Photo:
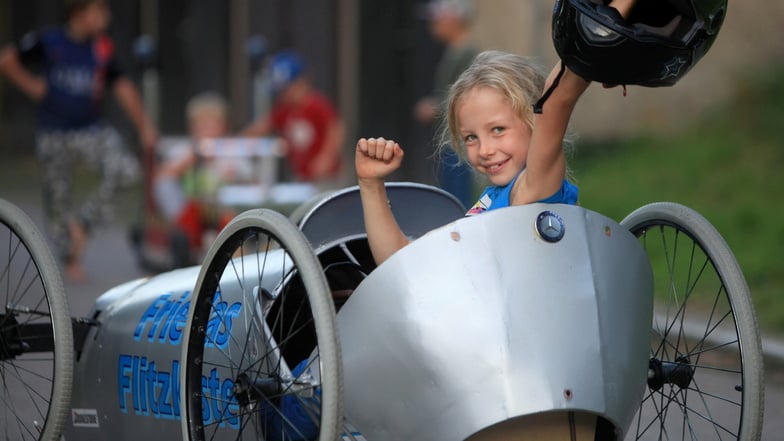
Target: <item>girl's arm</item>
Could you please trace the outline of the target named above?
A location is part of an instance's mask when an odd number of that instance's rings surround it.
[[[376,139],[372,138],[368,139],[363,138],[358,141],[355,156],[355,163],[363,209],[364,221],[370,248],[376,264],[380,264],[397,251],[409,243],[408,239],[397,224],[388,201],[387,194],[385,189],[384,178],[399,168],[404,154],[402,149],[396,142],[380,138]]]
[[[614,8],[620,13],[622,17],[627,18],[631,12],[637,0],[614,0],[608,5]]]
[[[561,77],[558,85],[544,103],[541,114],[536,115],[526,161],[526,169],[518,180],[512,193],[512,205],[517,205],[531,203],[551,196],[561,187],[566,171],[566,160],[563,148],[563,141],[572,112],[579,98],[590,83],[566,68]],[[548,89],[561,70],[560,63],[553,70],[546,81],[545,90]]]
[[[535,116],[534,127],[529,147],[526,163],[526,169],[516,183],[512,193],[512,205],[531,203],[551,196],[560,188],[566,172],[566,160],[563,150],[563,141],[572,112],[578,100],[590,83],[567,68],[561,66],[562,60],[553,69],[547,79],[544,90],[548,90],[563,68],[563,73],[558,84],[544,103],[541,114]],[[614,0],[608,5],[616,8],[623,17],[628,17],[637,0]]]

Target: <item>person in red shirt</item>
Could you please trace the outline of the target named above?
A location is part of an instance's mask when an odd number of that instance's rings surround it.
[[[265,136],[274,132],[286,142],[286,156],[295,178],[300,181],[315,182],[334,182],[339,178],[342,164],[342,146],[344,139],[344,128],[335,108],[328,98],[314,88],[310,75],[306,72],[304,62],[298,54],[289,50],[276,53],[270,61],[269,68],[271,91],[274,98],[274,105],[269,113],[254,121],[241,132],[241,136]]]

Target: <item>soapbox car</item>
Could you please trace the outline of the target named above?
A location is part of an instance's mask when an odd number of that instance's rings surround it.
[[[120,285],[100,296],[88,318],[70,318],[58,271],[39,233],[20,210],[0,200],[0,283],[4,309],[0,313],[0,438],[7,440],[163,439],[346,440],[641,439],[759,440],[763,410],[763,371],[758,330],[745,279],[724,240],[702,216],[679,204],[655,203],[641,207],[619,223],[579,206],[533,204],[467,217],[457,200],[435,188],[413,184],[389,184],[389,201],[404,232],[416,240],[376,268],[369,251],[356,187],[327,194],[301,206],[289,218],[262,208],[241,213],[218,236],[201,264]]]

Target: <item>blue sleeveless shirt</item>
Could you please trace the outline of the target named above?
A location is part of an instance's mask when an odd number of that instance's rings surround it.
[[[511,191],[519,175],[508,184],[504,186],[490,186],[485,188],[479,199],[474,205],[465,215],[470,216],[488,211],[510,206],[510,197]],[[563,204],[576,205],[579,193],[579,188],[564,178],[561,188],[554,194],[547,198],[537,201],[543,203]]]

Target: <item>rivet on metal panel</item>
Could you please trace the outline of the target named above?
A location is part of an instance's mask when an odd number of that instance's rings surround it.
[[[459,232],[455,231],[454,231],[450,233],[451,239],[456,242],[460,241],[461,237]]]
[[[565,389],[564,392],[564,396],[567,401],[571,401],[573,397],[573,393],[571,389]]]

